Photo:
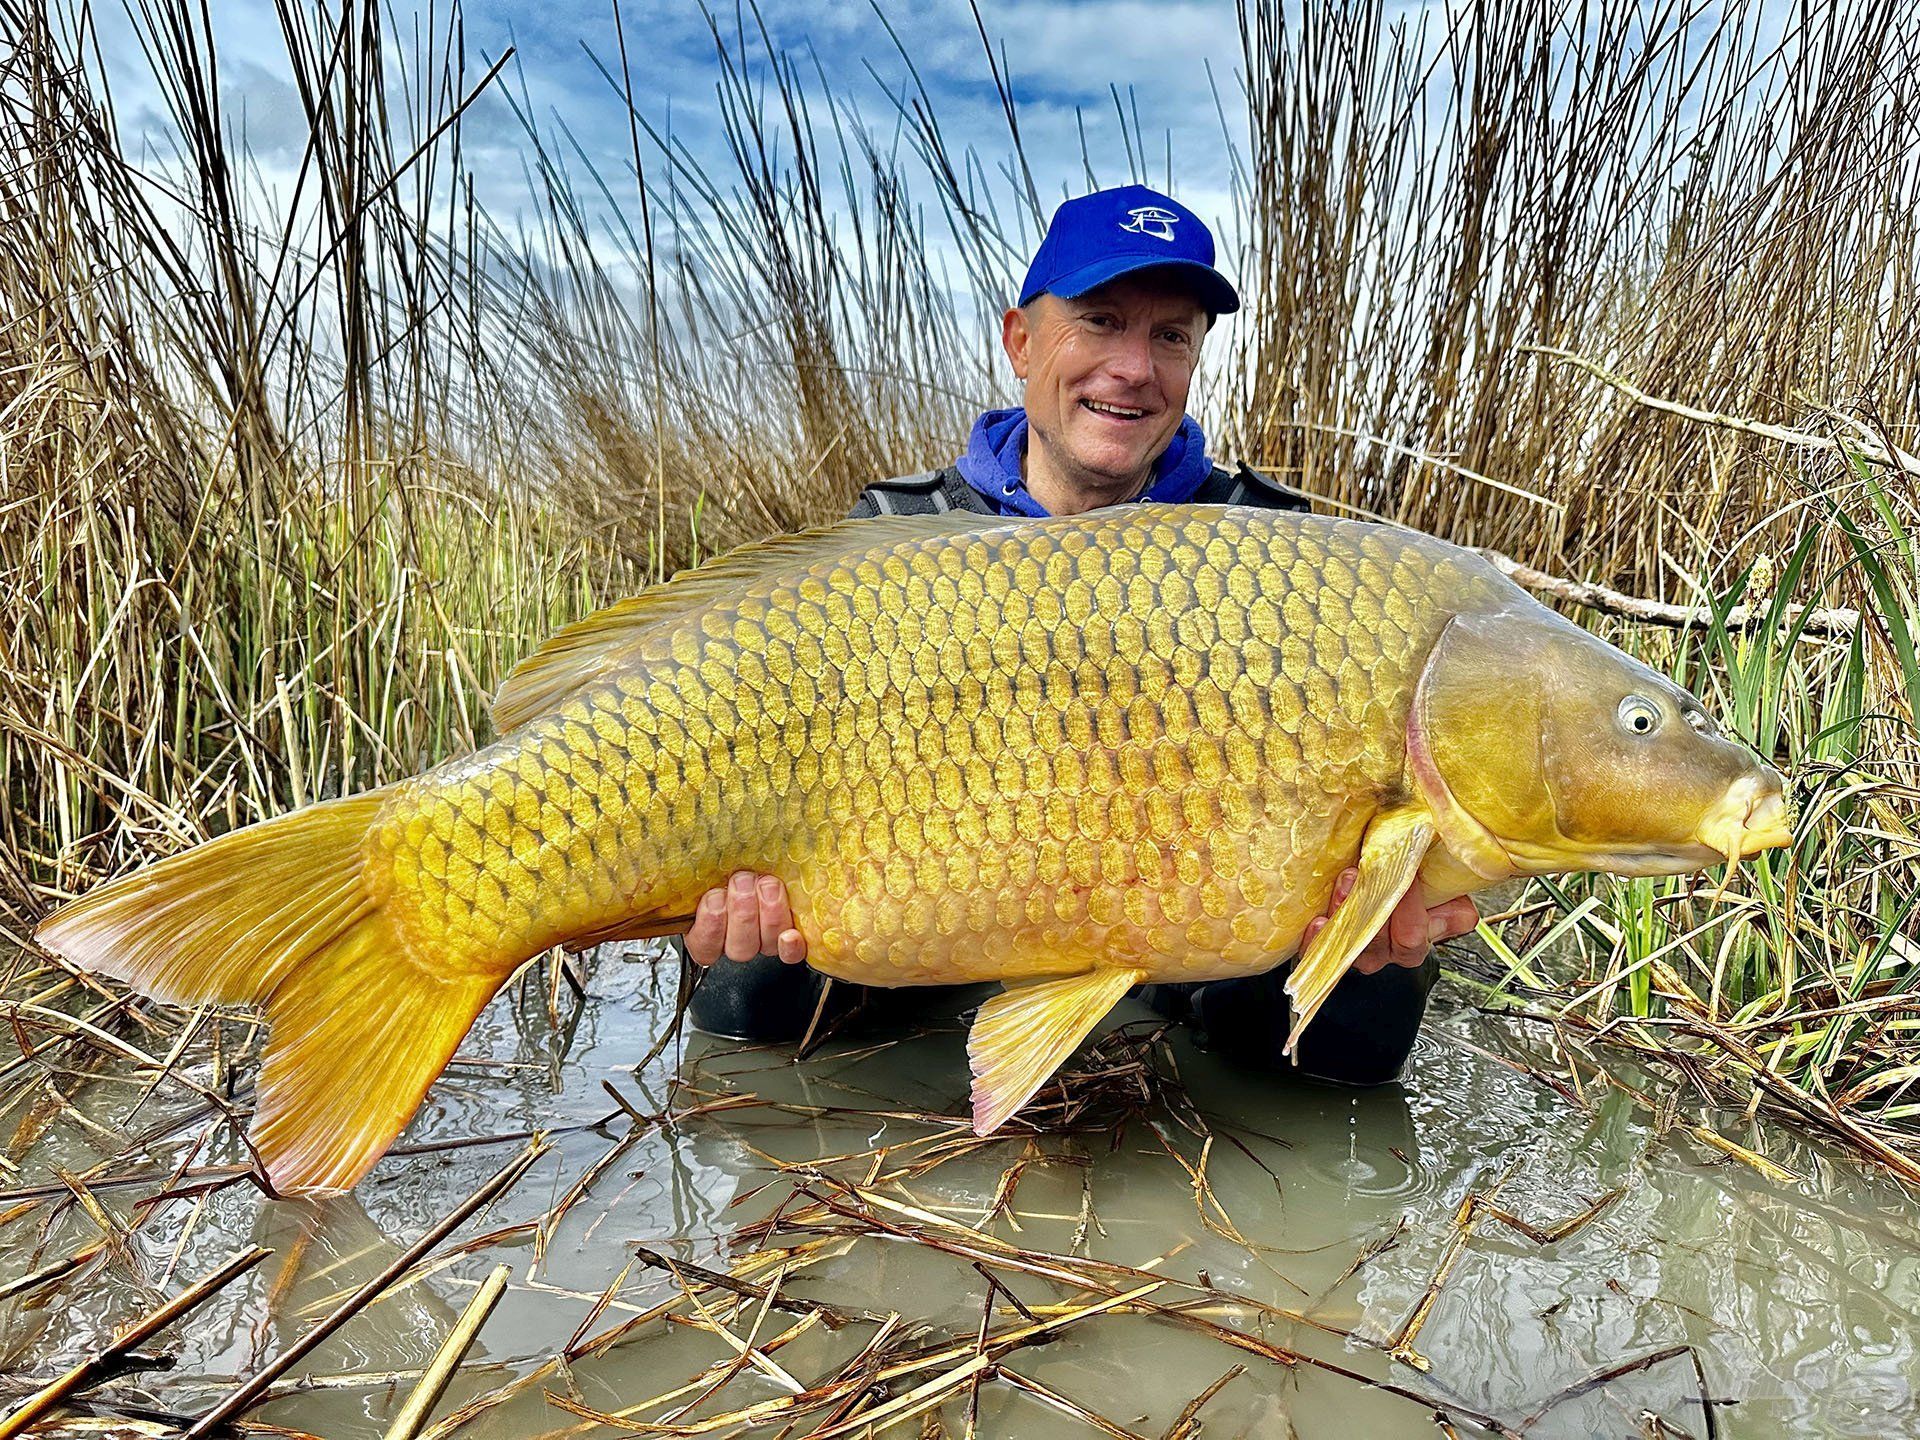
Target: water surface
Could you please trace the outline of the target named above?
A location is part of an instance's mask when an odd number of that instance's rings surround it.
[[[101,1164],[130,1132],[149,1134],[149,1160],[109,1163],[98,1175],[150,1177],[94,1192],[118,1231],[108,1251],[68,1280],[0,1302],[0,1367],[39,1381],[95,1349],[113,1329],[253,1242],[276,1254],[148,1348],[174,1363],[92,1392],[122,1413],[195,1414],[293,1341],[523,1147],[515,1132],[552,1129],[553,1146],[516,1187],[301,1363],[255,1419],[332,1440],[379,1435],[487,1271],[506,1262],[514,1280],[439,1410],[441,1431],[479,1439],[623,1434],[555,1406],[549,1393],[604,1413],[635,1407],[704,1373],[717,1380],[734,1353],[713,1330],[652,1317],[603,1353],[557,1365],[577,1329],[592,1337],[679,1296],[675,1315],[701,1319],[672,1276],[634,1258],[636,1244],[722,1272],[755,1247],[734,1242],[785,1205],[771,1244],[823,1243],[780,1283],[780,1294],[901,1319],[894,1334],[971,1347],[986,1304],[995,1334],[1029,1324],[962,1254],[829,1214],[811,1226],[795,1188],[977,1252],[980,1234],[1029,1252],[1115,1262],[1176,1280],[1145,1297],[1275,1347],[1263,1355],[1157,1316],[1119,1312],[1079,1320],[1003,1363],[1127,1435],[1162,1436],[1196,1396],[1239,1364],[1186,1432],[1230,1436],[1435,1436],[1437,1407],[1463,1435],[1486,1433],[1475,1414],[1539,1437],[1707,1433],[1695,1356],[1722,1436],[1920,1434],[1915,1312],[1920,1306],[1920,1222],[1898,1186],[1774,1127],[1683,1109],[1794,1173],[1781,1181],[1708,1148],[1581,1064],[1575,1078],[1535,1031],[1468,1010],[1442,986],[1405,1084],[1361,1093],[1233,1068],[1174,1033],[1159,1060],[1176,1101],[1135,1098],[1123,1074],[1083,1088],[1103,1098],[1074,1134],[1019,1134],[940,1160],[963,1142],[964,1052],[959,1025],[837,1040],[810,1057],[693,1037],[633,1073],[672,1008],[672,989],[647,962],[603,958],[557,1032],[532,987],[492,1006],[406,1138],[415,1145],[499,1137],[477,1145],[388,1158],[355,1195],[317,1205],[271,1201],[242,1183],[142,1205],[165,1188],[162,1167],[222,1165],[239,1157],[225,1135],[188,1156],[207,1129],[201,1097],[173,1083],[146,1097],[130,1061],[71,1049],[34,1062],[47,1079],[6,1113],[15,1193]],[[817,1323],[772,1352],[773,1374],[747,1369],[672,1423],[686,1425],[823,1381],[860,1354],[879,1326],[860,1320],[835,1330]],[[0,1283],[100,1239],[99,1221],[74,1199],[0,1203]],[[1101,1434],[1094,1424],[1002,1378],[979,1385],[976,1434],[1043,1437]],[[995,1262],[988,1267],[1040,1321],[1104,1295]],[[1611,1196],[1602,1213],[1553,1244],[1528,1237],[1482,1211],[1462,1237],[1462,1199],[1493,1190],[1497,1207],[1546,1231]],[[892,1434],[966,1434],[967,1389]],[[710,1319],[748,1336],[762,1307],[701,1288]],[[198,1044],[186,1075],[204,1085],[233,1078]],[[510,1395],[453,1430],[443,1418],[489,1392]],[[759,1318],[758,1344],[801,1319],[775,1309]],[[1398,1359],[1390,1351],[1431,1292],[1425,1320]],[[1153,1017],[1131,1001],[1115,1017],[1144,1035]],[[631,1416],[660,1423],[699,1391]],[[122,1032],[162,1054],[171,1037]],[[543,1219],[593,1174],[556,1222]]]

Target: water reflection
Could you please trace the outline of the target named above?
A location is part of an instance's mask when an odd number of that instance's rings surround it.
[[[239,1186],[141,1216],[135,1203],[157,1186],[106,1191],[126,1241],[53,1307],[31,1292],[0,1303],[0,1339],[12,1364],[40,1375],[83,1354],[111,1328],[255,1238],[277,1256],[166,1338],[176,1369],[122,1390],[188,1412],[289,1343],[506,1160],[524,1129],[556,1127],[555,1151],[512,1194],[461,1233],[494,1238],[416,1278],[355,1318],[299,1369],[316,1378],[260,1413],[274,1422],[333,1438],[377,1435],[487,1268],[506,1260],[516,1279],[441,1412],[523,1375],[542,1379],[458,1432],[475,1438],[557,1434],[580,1422],[547,1404],[547,1389],[605,1411],[638,1404],[732,1355],[713,1334],[649,1318],[620,1345],[555,1371],[551,1360],[596,1308],[583,1340],[640,1317],[676,1292],[660,1271],[629,1263],[632,1241],[721,1270],[738,1257],[728,1238],[788,1205],[802,1164],[846,1184],[896,1171],[892,1198],[1040,1253],[1093,1256],[1204,1284],[1267,1308],[1208,1307],[1208,1318],[1365,1375],[1516,1424],[1544,1410],[1533,1435],[1637,1434],[1647,1411],[1678,1431],[1703,1433],[1698,1379],[1684,1354],[1633,1371],[1635,1359],[1693,1346],[1726,1435],[1920,1433],[1914,1336],[1920,1304],[1920,1226],[1899,1190],[1780,1132],[1704,1117],[1805,1178],[1778,1185],[1676,1133],[1655,1136],[1646,1110],[1621,1092],[1589,1083],[1585,1107],[1505,1062],[1535,1042],[1468,1012],[1439,1013],[1420,1043],[1407,1084],[1360,1091],[1232,1069],[1173,1035],[1170,1056],[1214,1143],[1162,1107],[1135,1113],[1117,1133],[1008,1138],[938,1165],[919,1165],[964,1135],[965,1058],[960,1025],[843,1039],[810,1058],[690,1037],[634,1076],[672,997],[646,966],[608,962],[593,977],[594,1002],[552,1021],[538,992],[497,1003],[407,1138],[412,1143],[501,1140],[389,1159],[356,1197],[316,1206],[270,1202]],[[1150,1317],[1110,1315],[1009,1360],[1016,1372],[1143,1434],[1156,1434],[1234,1362],[1249,1367],[1205,1408],[1208,1435],[1433,1435],[1422,1407],[1313,1366],[1283,1367]],[[840,1243],[783,1283],[791,1293],[854,1309],[892,1310],[964,1340],[978,1323],[988,1285],[963,1258],[911,1243]],[[49,1201],[0,1225],[0,1282],[99,1237],[83,1206]],[[1089,1434],[1085,1424],[1001,1382],[981,1391],[980,1433],[1039,1437]],[[1620,1197],[1591,1224],[1548,1246],[1483,1216],[1463,1246],[1454,1225],[1462,1199],[1505,1178],[1497,1205],[1545,1228],[1614,1190]],[[16,1188],[98,1161],[103,1149],[57,1121],[20,1156]],[[812,1328],[778,1353],[794,1375],[825,1375],[859,1349],[872,1327]],[[1424,1376],[1385,1353],[1453,1257],[1414,1346],[1432,1367]],[[77,1092],[91,1119],[111,1128],[138,1088],[102,1083]],[[1030,1307],[1075,1298],[1053,1283],[1014,1276],[1007,1284]],[[754,1374],[730,1382],[716,1406],[779,1394],[774,1381]],[[623,1145],[629,1126],[631,1111],[698,1113]],[[592,1170],[594,1178],[556,1224],[540,1218]]]

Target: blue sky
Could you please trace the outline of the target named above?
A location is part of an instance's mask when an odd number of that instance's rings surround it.
[[[1121,183],[1130,178],[1110,86],[1138,113],[1162,175],[1166,143],[1172,142],[1177,188],[1224,195],[1228,168],[1206,73],[1210,63],[1220,84],[1234,87],[1240,49],[1234,6],[1221,0],[1044,0],[1040,3],[983,5],[988,33],[1005,51],[1029,152],[1044,197],[1084,188],[1076,110],[1083,117],[1102,183]],[[604,116],[613,150],[625,149],[617,102],[581,48],[583,42],[611,61],[616,52],[609,5],[597,0],[560,0],[556,4],[490,6],[484,29],[470,16],[470,33],[492,54],[511,37],[535,99],[587,126]],[[907,87],[908,67],[867,0],[775,1],[761,10],[775,46],[807,66],[815,59],[836,89],[879,126],[893,109],[885,93]],[[887,11],[944,123],[957,143],[974,145],[991,164],[1008,154],[1007,134],[972,13],[965,4],[937,0],[929,5],[894,5]],[[677,131],[698,145],[714,115],[714,40],[697,6],[648,4],[623,10],[639,109],[658,120],[671,110]],[[725,12],[721,28],[732,34],[734,14]]]
[[[1238,9],[1230,0],[981,0],[981,17],[997,57],[1003,54],[1043,210],[1090,187],[1140,179],[1167,188],[1217,227],[1228,274],[1233,272],[1232,148],[1245,144]],[[899,132],[894,97],[910,93],[909,57],[953,152],[973,152],[1007,224],[1019,212],[1013,183],[997,175],[1012,154],[1007,129],[973,12],[962,0],[880,0],[886,19],[866,0],[762,0],[763,41],[754,14],[715,12],[725,40],[743,46],[756,77],[768,74],[768,48],[795,64],[814,105],[812,128],[825,144],[832,124],[820,98],[824,83],[842,107],[856,111],[884,151],[897,145],[911,194],[927,208],[937,282],[942,265],[957,305],[975,302],[939,229],[937,197]],[[537,226],[544,210],[527,189],[528,142],[516,103],[552,142],[588,209],[603,208],[571,144],[596,168],[630,221],[635,219],[625,104],[595,62],[617,69],[619,52],[613,0],[477,0],[463,11],[469,84],[511,47],[513,60],[501,82],[467,113],[463,157],[482,207],[509,235]],[[721,73],[707,16],[696,3],[623,0],[621,11],[637,109],[724,184],[729,171],[715,90]],[[306,138],[278,20],[269,0],[209,0],[228,120],[243,121],[270,212],[292,188]],[[112,0],[96,14],[125,132],[163,129],[158,93]],[[983,355],[995,372],[993,313],[1013,293],[1038,234],[1015,234],[994,294],[981,294]],[[384,0],[397,56],[417,51],[404,37],[447,25],[447,0]],[[1382,0],[1385,25],[1437,15],[1431,0]],[[614,239],[595,236],[615,283],[637,294]],[[1786,7],[1765,3],[1746,12],[1762,32],[1778,33]],[[1704,39],[1722,8],[1703,0],[1683,20]],[[660,153],[643,143],[642,157],[656,193],[668,170]],[[1560,27],[1589,23],[1576,1],[1552,10]],[[1231,353],[1235,322],[1228,321],[1208,352]],[[1131,154],[1123,134],[1136,123],[1145,155]],[[296,246],[308,247],[315,232],[296,224]],[[778,124],[778,98],[763,102]],[[442,164],[438,198],[449,198]]]
[[[1004,48],[1029,160],[1045,206],[1087,188],[1081,135],[1099,184],[1126,183],[1142,165],[1127,155],[1113,89],[1144,137],[1148,183],[1165,184],[1170,156],[1174,193],[1211,221],[1227,209],[1230,160],[1211,86],[1219,86],[1230,121],[1239,118],[1239,35],[1235,7],[1226,0],[987,0],[980,12],[996,48]],[[615,186],[630,167],[625,108],[587,51],[617,69],[619,54],[611,0],[495,0],[464,10],[471,76],[513,46],[508,83],[544,128],[562,120]],[[698,4],[627,0],[621,7],[638,110],[707,161],[725,168],[714,89],[718,73],[713,36]],[[893,131],[893,94],[910,86],[909,68],[868,0],[769,0],[760,10],[774,45],[802,66],[809,88],[817,88],[814,65],[883,138]],[[973,148],[991,174],[1012,152],[974,16],[965,3],[885,4],[954,149]],[[211,8],[229,116],[244,115],[249,144],[270,183],[297,164],[304,132],[273,7],[258,0],[214,0]],[[501,97],[471,111],[465,139],[484,205],[504,222],[528,208],[521,164],[524,132]],[[102,10],[100,22],[124,125],[136,132],[157,120],[154,90],[119,19]],[[394,28],[445,22],[446,7],[397,0]],[[764,74],[765,49],[748,14],[746,51]],[[729,8],[715,18],[732,40],[737,15]]]

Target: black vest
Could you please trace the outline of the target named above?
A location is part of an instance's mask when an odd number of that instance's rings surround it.
[[[922,515],[961,511],[989,515],[997,513],[995,506],[962,477],[956,465],[939,470],[877,482],[862,491],[850,512],[850,518],[870,518],[882,515]],[[1216,466],[1188,503],[1234,505],[1243,504],[1266,508],[1305,510],[1309,507],[1306,496],[1243,465],[1232,471]]]

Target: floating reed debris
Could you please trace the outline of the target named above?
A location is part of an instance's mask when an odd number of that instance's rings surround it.
[[[223,1431],[229,1423],[257,1403],[276,1379],[379,1296],[470,1216],[513,1187],[546,1150],[546,1142],[537,1139],[434,1225],[293,1344],[198,1419],[185,1431],[185,1440],[204,1440]]]
[[[1051,1112],[1068,1124],[964,1144],[950,1117],[898,1105],[800,1106],[742,1088],[723,1093],[686,1083],[657,1114],[628,1101],[598,1122],[606,1150],[577,1149],[539,1208],[490,1233],[449,1246],[452,1229],[526,1170],[532,1146],[365,1282],[300,1306],[326,1313],[213,1410],[174,1428],[207,1435],[259,1403],[327,1390],[391,1391],[413,1380],[413,1400],[386,1421],[391,1434],[452,1440],[488,1414],[537,1399],[566,1418],[542,1440],[607,1433],[696,1436],[761,1426],[839,1437],[919,1424],[980,1427],[983,1401],[1015,1394],[1111,1435],[1186,1436],[1234,1380],[1266,1386],[1262,1371],[1305,1371],[1407,1407],[1410,1418],[1438,1412],[1455,1434],[1518,1436],[1532,1423],[1468,1404],[1409,1375],[1300,1342],[1323,1336],[1356,1351],[1418,1367],[1417,1338],[1486,1221],[1497,1221],[1542,1247],[1567,1241],[1621,1198],[1611,1190],[1564,1219],[1531,1221],[1501,1199],[1508,1173],[1464,1198],[1427,1284],[1389,1335],[1333,1321],[1322,1300],[1287,1305],[1223,1286],[1182,1260],[1190,1239],[1139,1265],[1079,1252],[1102,1232],[1090,1201],[1079,1218],[1029,1203],[1030,1186],[1072,1184],[1124,1142],[1191,1194],[1194,1233],[1254,1258],[1265,1255],[1257,1216],[1239,1213],[1203,1179],[1236,1137],[1183,1092],[1160,1022],[1128,1025],[1102,1038],[1082,1065],[1090,1096]],[[299,1377],[293,1367],[323,1338],[407,1284],[454,1277],[446,1262],[555,1234],[563,1217],[608,1205],[606,1154],[632,1155],[635,1134],[685,1144],[704,1136],[735,1145],[771,1124],[801,1136],[829,1117],[837,1135],[877,1135],[869,1149],[785,1159],[755,1148],[766,1180],[747,1191],[765,1215],[706,1240],[633,1242],[599,1293],[574,1294],[529,1271],[512,1288],[575,1297],[585,1313],[570,1337],[543,1336],[549,1358],[463,1367],[459,1358],[488,1307],[509,1285],[499,1269],[483,1282],[432,1358],[418,1369]],[[1056,1336],[1121,1323],[1159,1325],[1231,1351],[1230,1362],[1208,1369],[1162,1431],[1058,1381],[1031,1362],[1035,1347]],[[981,1297],[962,1317],[925,1315],[835,1293],[841,1262],[875,1247],[904,1248],[953,1269],[958,1281],[911,1295],[916,1308],[960,1290]],[[709,1336],[725,1354],[664,1377],[620,1405],[591,1403],[574,1388],[576,1375],[615,1360],[619,1348],[660,1339],[664,1326]],[[428,1424],[434,1394],[460,1374],[487,1387]],[[1403,1229],[1368,1243],[1328,1291],[1340,1288]],[[1590,1378],[1592,1390],[1672,1359],[1677,1351]],[[1587,1391],[1529,1398],[1537,1418]],[[1050,1248],[1028,1238],[1041,1225],[1071,1242]],[[479,1083],[504,1085],[508,1072],[487,1069]],[[829,1075],[848,1051],[822,1054]],[[931,1198],[957,1191],[965,1205]]]
[[[1690,1363],[1697,1389],[1707,1440],[1715,1440],[1720,1433],[1716,1412],[1716,1402],[1710,1395],[1707,1379],[1696,1350],[1690,1345],[1671,1345],[1603,1368],[1564,1388],[1521,1422],[1518,1432],[1524,1435],[1555,1409],[1581,1396],[1599,1389],[1615,1381],[1676,1359],[1685,1358]],[[1661,1433],[1670,1433],[1663,1423]]]
[[[108,1345],[35,1393],[0,1421],[0,1440],[15,1440],[80,1391],[118,1373],[131,1362],[138,1347],[221,1292],[229,1284],[273,1253],[262,1246],[240,1253],[171,1300],[121,1330]]]
[[[1303,1315],[1221,1290],[1203,1281],[1156,1275],[1139,1268],[1021,1247],[856,1183],[822,1175],[795,1187],[812,1205],[783,1208],[774,1220],[739,1233],[735,1242],[768,1249],[780,1233],[876,1236],[945,1253],[979,1266],[1022,1274],[1100,1297],[1097,1313],[1123,1309],[1165,1321],[1281,1366],[1305,1365],[1445,1414],[1495,1435],[1513,1434],[1497,1418],[1323,1358],[1275,1344],[1197,1312],[1204,1305],[1331,1330]],[[1042,1312],[1058,1319],[1079,1319],[1096,1312],[1096,1307],[1077,1303],[1030,1312],[1026,1327],[1000,1333],[1002,1340],[1041,1334],[1036,1325]],[[1001,1366],[980,1364],[976,1357],[938,1377],[951,1390],[974,1378],[1007,1379]],[[1169,1286],[1196,1298],[1166,1303],[1148,1298]],[[967,1348],[956,1340],[937,1357],[962,1353]],[[913,1393],[918,1400],[934,1393],[925,1386]],[[1344,1338],[1367,1343],[1350,1332],[1333,1330]]]
[[[384,1440],[415,1440],[503,1293],[512,1273],[511,1267],[503,1264],[495,1266],[460,1316],[385,1434]]]

